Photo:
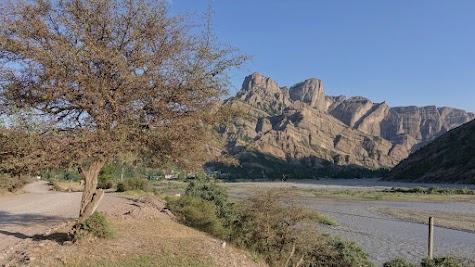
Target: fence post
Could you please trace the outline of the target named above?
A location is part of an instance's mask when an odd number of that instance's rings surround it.
[[[433,243],[434,231],[433,233],[434,227],[434,217],[429,217],[429,227],[428,244],[428,257],[431,261],[433,258]]]

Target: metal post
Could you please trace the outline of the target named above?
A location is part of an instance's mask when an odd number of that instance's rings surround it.
[[[428,257],[429,259],[433,259],[433,243],[434,231],[433,233],[434,227],[434,217],[430,217],[429,220],[429,228],[428,245]]]

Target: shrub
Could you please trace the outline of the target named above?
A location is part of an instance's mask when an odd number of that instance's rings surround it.
[[[115,173],[115,170],[111,165],[107,164],[100,170],[98,177],[98,183],[97,188],[108,189],[113,188],[114,186],[113,178]]]
[[[403,258],[398,257],[396,258],[391,260],[385,263],[384,263],[383,267],[416,267],[416,265],[410,262]]]
[[[336,266],[360,267],[364,267],[375,266],[370,260],[368,254],[355,242],[351,241],[343,240],[337,238],[331,240],[330,243],[332,247],[337,253],[337,258],[340,262]]]
[[[110,227],[106,217],[103,213],[99,212],[95,212],[93,215],[83,222],[77,223],[74,227],[74,240],[78,240],[86,234],[91,234],[97,237],[102,238],[111,238],[115,236],[114,232],[111,227]]]
[[[217,216],[215,207],[212,203],[196,197],[186,195],[178,198],[167,198],[167,206],[178,218],[180,222],[186,225],[200,230],[219,238],[226,238],[229,233],[227,229],[223,226],[223,222]]]
[[[203,200],[211,202],[215,207],[216,211],[216,215],[220,218],[224,218],[229,226],[235,219],[235,215],[233,205],[229,200],[228,194],[225,188],[221,186],[212,178],[205,177],[205,178],[198,179],[190,182],[185,191],[185,195],[199,198]]]
[[[291,192],[280,190],[258,191],[247,200],[240,203],[237,207],[240,218],[234,226],[232,238],[233,242],[262,256],[269,266],[293,266],[297,265],[304,266],[373,266],[366,253],[353,242],[341,241],[336,241],[320,234],[316,228],[316,223],[322,220],[319,214],[291,204]]]
[[[50,185],[51,187],[54,191],[58,191],[59,192],[63,191],[63,187],[62,189],[58,184],[58,181],[54,179],[50,179],[48,183],[49,187]]]
[[[22,176],[18,177],[11,177],[10,175],[6,174],[0,174],[0,191],[5,190],[11,192],[15,192],[19,190],[30,181],[30,179],[26,177]]]
[[[421,267],[462,267],[461,261],[459,259],[452,257],[448,256],[450,257],[442,257],[431,259],[433,260],[428,259],[424,259],[421,263]]]
[[[152,184],[149,180],[141,178],[131,178],[117,184],[117,192],[123,192],[133,190],[141,190],[145,192],[152,192],[153,190]]]
[[[317,241],[313,241],[308,247],[303,257],[305,260],[302,266],[315,267],[368,267],[376,266],[369,259],[369,257],[357,243],[351,241],[347,241],[336,238],[332,238],[326,235],[321,235]]]
[[[106,189],[110,189],[115,187],[115,183],[111,180],[108,180],[98,179],[98,183],[97,188]]]

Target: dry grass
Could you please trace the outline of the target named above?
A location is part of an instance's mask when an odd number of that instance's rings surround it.
[[[60,189],[61,187],[61,191],[67,191],[78,192],[83,190],[83,186],[81,186],[80,182],[79,182],[61,180],[59,181],[55,181],[55,182]]]
[[[243,254],[243,252],[228,245],[225,249],[221,247],[221,241],[211,238],[205,234],[167,219],[127,218],[108,216],[111,225],[116,231],[116,238],[110,240],[104,239],[83,239],[76,243],[68,246],[49,241],[42,241],[44,245],[30,249],[30,265],[35,266],[132,266],[166,266],[189,267],[228,266],[265,266],[255,263]],[[65,227],[62,232],[66,231],[69,227]]]
[[[391,201],[414,202],[456,202],[475,203],[475,195],[441,194],[404,193],[396,192],[383,192],[382,189],[376,190],[366,189],[358,190],[345,190],[311,189],[295,186],[287,183],[267,182],[254,183],[248,182],[238,182],[236,183],[225,183],[224,186],[226,186],[234,198],[247,198],[253,190],[257,188],[265,190],[279,188],[292,190],[301,197],[312,197],[337,200],[357,200],[380,201]]]
[[[440,227],[459,230],[475,233],[475,213],[448,212],[440,211],[425,211],[408,209],[394,208],[380,208],[376,207],[371,209],[375,212],[397,218],[414,222],[428,224],[428,217],[435,217],[435,225]]]
[[[417,202],[456,202],[475,203],[475,197],[472,195],[462,195],[430,194],[406,193],[393,193],[378,191],[369,191],[329,190],[314,190],[316,189],[305,190],[297,189],[300,191],[312,192],[315,197],[328,199],[345,200],[368,200],[375,201],[379,200],[390,201]]]
[[[185,192],[186,188],[188,185],[188,183],[179,181],[158,181],[153,184],[153,185],[156,192],[161,195],[165,196],[169,195],[182,194]]]

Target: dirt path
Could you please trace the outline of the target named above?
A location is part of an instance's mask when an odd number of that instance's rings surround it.
[[[46,181],[40,181],[28,185],[23,189],[28,193],[16,196],[4,198],[0,199],[0,265],[4,257],[13,249],[15,245],[26,239],[42,234],[51,228],[66,221],[77,218],[79,211],[81,192],[67,193],[50,191]],[[98,210],[107,211],[113,206],[127,205],[127,200],[116,196],[112,194],[106,194]]]

